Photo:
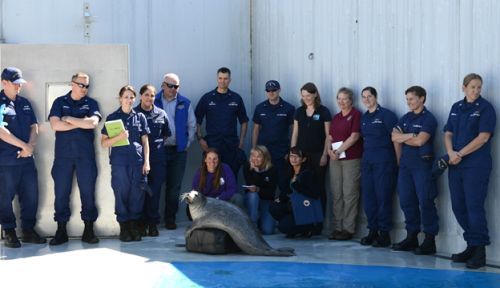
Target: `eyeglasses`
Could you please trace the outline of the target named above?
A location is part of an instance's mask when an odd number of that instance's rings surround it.
[[[90,84],[87,84],[87,85],[73,81],[71,81],[79,87],[79,88],[84,89],[84,88],[87,89],[90,87]]]
[[[163,85],[164,85],[171,89],[173,88],[174,89],[178,89],[179,87],[179,85],[172,84],[164,82],[163,81]]]

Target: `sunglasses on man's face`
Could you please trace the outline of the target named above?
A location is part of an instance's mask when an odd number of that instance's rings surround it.
[[[79,87],[79,88],[84,89],[84,88],[87,89],[90,87],[90,84],[87,84],[87,85],[73,81],[71,81]]]
[[[179,87],[179,85],[172,84],[164,82],[163,81],[163,85],[164,85],[169,88],[172,89],[172,88],[174,89],[178,89]]]

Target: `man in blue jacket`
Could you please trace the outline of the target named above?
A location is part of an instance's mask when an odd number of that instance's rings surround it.
[[[168,121],[171,132],[171,136],[166,139],[167,164],[166,169],[167,173],[166,182],[165,225],[167,229],[173,230],[177,227],[175,221],[178,208],[179,198],[182,181],[185,170],[187,158],[187,151],[194,138],[196,127],[196,120],[190,100],[178,93],[180,85],[180,80],[177,74],[171,73],[167,73],[164,77],[161,87],[163,88],[155,97],[154,105],[164,110],[167,114]]]

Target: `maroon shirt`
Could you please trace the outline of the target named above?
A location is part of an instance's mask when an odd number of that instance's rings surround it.
[[[358,110],[353,107],[349,113],[345,116],[343,116],[341,111],[333,117],[331,123],[330,130],[330,134],[332,137],[332,143],[340,141],[344,141],[354,132],[360,133],[361,122],[361,118],[362,114]],[[353,145],[345,151],[347,157],[340,160],[345,160],[358,159],[362,157],[362,152],[363,148],[361,136],[360,139]]]

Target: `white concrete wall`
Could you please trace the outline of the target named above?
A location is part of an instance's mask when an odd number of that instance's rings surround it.
[[[39,122],[39,135],[36,149],[34,154],[39,178],[39,205],[37,226],[43,235],[54,235],[57,226],[53,219],[54,215],[54,184],[50,173],[54,157],[55,133],[51,128],[47,118],[52,103],[47,103],[46,90],[46,83],[70,83],[72,75],[79,71],[89,73],[91,86],[88,94],[99,102],[101,113],[107,115],[119,107],[118,96],[118,88],[128,83],[129,71],[128,46],[123,45],[0,45],[0,67],[16,66],[23,71],[23,77],[29,82],[24,85],[20,94],[28,98],[32,104]],[[96,185],[96,204],[98,208],[99,216],[96,226],[96,233],[100,235],[116,235],[119,229],[114,212],[114,197],[110,182],[111,169],[109,163],[108,150],[100,147],[100,130],[105,119],[103,119],[95,132],[96,159],[99,172]],[[80,236],[83,230],[83,223],[80,218],[81,204],[79,193],[75,180],[73,184],[73,191],[70,205],[72,213],[68,227],[69,236]]]
[[[407,110],[404,92],[410,85],[420,85],[426,88],[428,93],[427,107],[436,115],[439,124],[436,143],[437,154],[444,153],[442,130],[452,103],[462,98],[461,85],[463,77],[468,73],[475,72],[483,76],[484,82],[482,95],[494,104],[498,114],[500,110],[500,29],[500,19],[494,15],[500,10],[500,2],[493,0],[434,1],[430,0],[408,1],[391,0],[327,1],[274,0],[270,1],[253,1],[252,42],[252,83],[255,101],[264,99],[263,86],[267,79],[276,79],[280,81],[286,100],[299,104],[299,89],[307,80],[318,84],[323,102],[336,114],[339,110],[335,103],[335,93],[342,86],[352,87],[358,96],[362,88],[369,85],[378,88],[380,103],[393,110],[401,117]],[[439,181],[440,194],[437,203],[439,214],[440,232],[437,242],[439,252],[448,255],[463,248],[462,231],[452,214],[446,174]],[[489,261],[500,262],[500,222],[494,221],[500,217],[499,205],[500,196],[497,192],[499,185],[500,148],[497,128],[493,142],[494,169],[491,176],[489,193],[486,206],[492,243],[488,248]],[[404,237],[404,218],[395,198],[394,208],[396,220],[393,241]],[[363,212],[361,218],[360,236],[364,231],[366,221]],[[364,112],[359,95],[354,104]],[[314,54],[312,61],[308,57],[310,53]]]

